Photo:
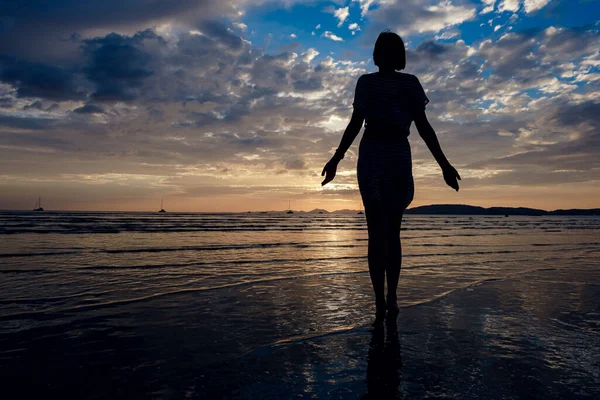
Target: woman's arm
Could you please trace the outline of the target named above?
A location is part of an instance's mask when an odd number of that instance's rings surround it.
[[[337,150],[330,160],[325,166],[322,172],[322,176],[326,175],[322,185],[324,185],[333,180],[336,174],[337,166],[339,162],[343,158],[345,153],[352,144],[354,140],[359,133],[364,121],[364,117],[358,109],[354,109],[351,119],[344,133]]]
[[[458,191],[459,187],[457,179],[461,179],[458,173],[454,167],[452,167],[443,152],[440,145],[436,134],[429,122],[427,118],[424,110],[417,113],[414,118],[415,124],[418,130],[419,134],[423,139],[435,159],[443,171],[444,179],[449,186]]]

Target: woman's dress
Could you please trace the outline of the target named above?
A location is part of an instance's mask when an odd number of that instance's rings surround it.
[[[415,75],[395,72],[383,74],[378,72],[361,76],[358,81],[353,105],[362,112],[365,118],[365,131],[359,147],[359,155],[357,169],[358,184],[363,202],[366,210],[377,208],[388,213],[403,212],[413,200],[414,186],[412,171],[411,149],[408,140],[411,124],[416,113],[424,110],[428,100],[422,87]]]

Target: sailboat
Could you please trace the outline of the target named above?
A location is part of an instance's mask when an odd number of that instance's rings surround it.
[[[41,204],[41,196],[40,196],[34,207],[33,211],[44,211],[44,210]]]
[[[166,212],[164,208],[163,207],[163,200],[161,197],[161,208],[159,212],[160,213],[164,213]]]
[[[288,206],[288,211],[285,213],[289,214],[293,214],[293,211],[291,209],[291,201],[289,201]]]
[[[361,207],[358,213],[356,214],[358,215],[362,215],[364,214],[362,204]]]

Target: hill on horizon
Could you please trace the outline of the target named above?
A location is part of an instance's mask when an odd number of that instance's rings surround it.
[[[436,204],[434,205],[427,205],[410,208],[405,211],[406,214],[439,215],[510,215],[531,216],[554,215],[570,215],[575,216],[600,215],[600,208],[586,209],[560,209],[549,211],[541,209],[522,207],[491,207],[487,208],[479,206],[466,205],[462,204]],[[324,209],[316,209],[309,211],[298,211],[295,213],[308,214],[357,214],[360,210],[345,209],[337,210],[330,212]]]

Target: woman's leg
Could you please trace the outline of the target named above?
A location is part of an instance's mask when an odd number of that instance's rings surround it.
[[[365,213],[367,221],[368,231],[368,257],[369,271],[373,287],[375,294],[376,306],[378,310],[385,309],[386,305],[384,291],[387,246],[386,233],[386,229],[387,222],[385,214],[382,211],[381,207],[369,207],[365,205]]]
[[[386,233],[387,251],[386,269],[388,293],[387,294],[387,304],[390,310],[396,310],[398,309],[396,292],[398,284],[401,267],[401,260],[402,256],[400,236],[400,229],[402,220],[403,212],[391,214],[388,220]]]

